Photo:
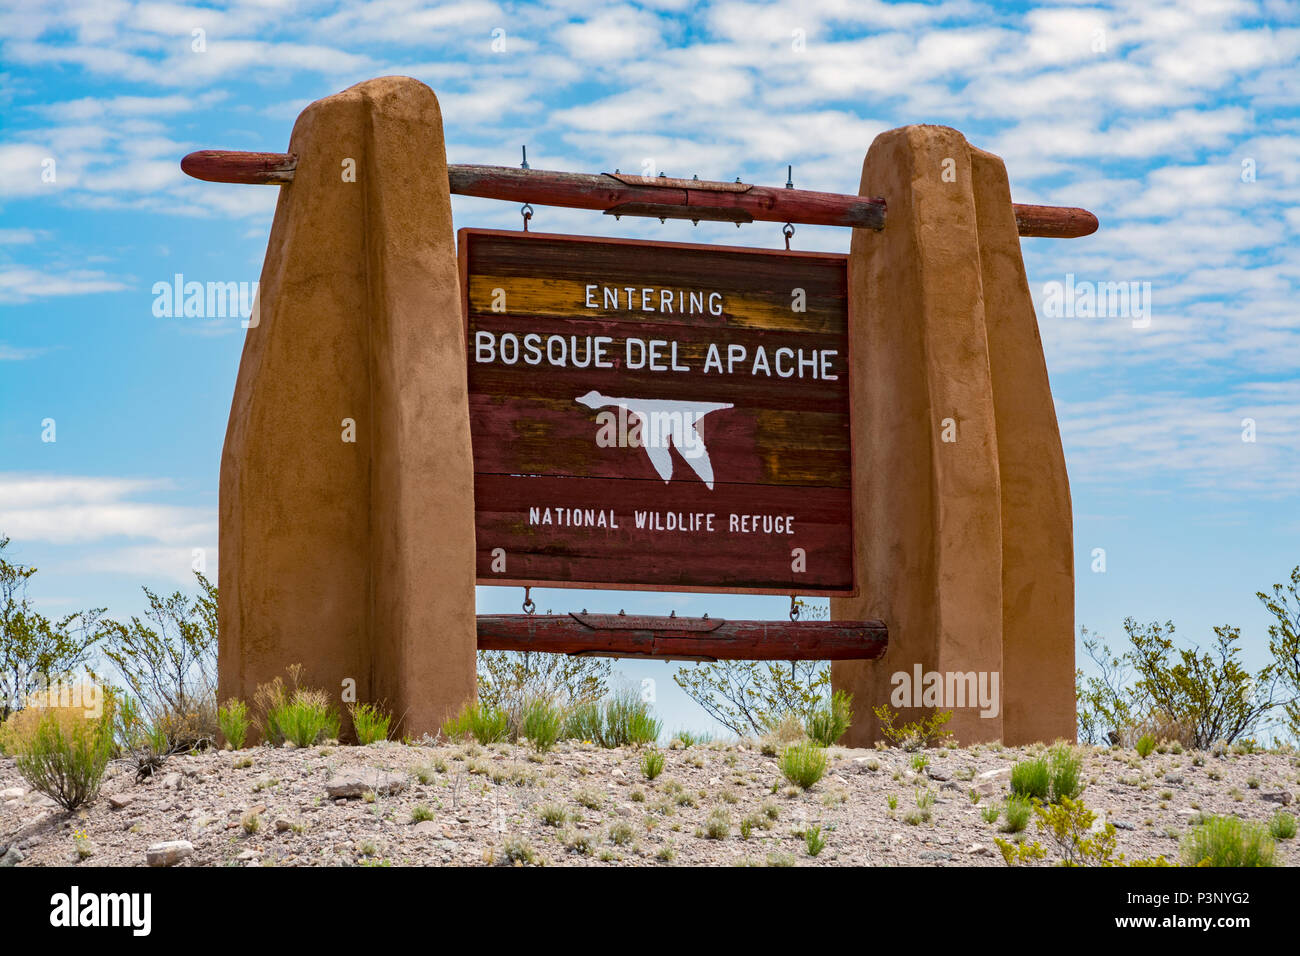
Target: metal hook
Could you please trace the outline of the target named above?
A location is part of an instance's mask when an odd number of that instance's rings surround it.
[[[788,222],[782,227],[782,232],[785,238],[785,247],[788,252],[790,249],[790,239],[795,233],[795,229],[792,223]]]
[[[797,621],[800,616],[800,608],[799,608],[796,596],[792,594],[789,615],[791,621]]]
[[[526,203],[521,207],[520,211],[523,218],[523,231],[528,233],[529,221],[532,217],[534,213],[532,206]]]
[[[531,615],[535,613],[536,607],[535,603],[531,598],[531,586],[525,586],[525,599],[523,603],[522,608],[525,614]]]

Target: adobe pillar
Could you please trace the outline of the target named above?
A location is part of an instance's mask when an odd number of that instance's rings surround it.
[[[914,125],[884,133],[871,146],[863,166],[860,194],[885,197],[889,207],[883,231],[854,230],[850,256],[851,396],[853,421],[855,556],[860,597],[831,600],[833,619],[881,618],[890,630],[889,650],[879,661],[833,663],[832,685],[855,695],[855,720],[843,743],[867,747],[881,737],[873,707],[892,703],[897,674],[921,671],[998,680],[997,713],[981,717],[981,708],[946,698],[940,707],[903,707],[900,722],[912,721],[939,709],[954,712],[948,728],[961,743],[998,740],[1011,744],[1075,737],[1072,522],[1068,480],[1038,329],[1024,269],[1005,167],[999,158],[970,146],[956,129]]]
[[[434,732],[446,716],[475,695],[474,510],[464,339],[441,116],[434,92],[412,78],[388,77],[365,82],[309,106],[296,121],[289,149],[299,157],[294,181],[281,189],[261,279],[257,323],[247,331],[222,458],[220,486],[220,608],[219,699],[251,698],[255,688],[296,663],[304,665],[304,682],[338,695],[345,680],[355,681],[357,700],[387,702],[408,733]]]

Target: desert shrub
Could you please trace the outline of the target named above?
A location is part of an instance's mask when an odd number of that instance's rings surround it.
[[[659,776],[663,769],[665,761],[663,753],[656,749],[649,749],[642,755],[641,768],[646,779],[653,780]]]
[[[807,721],[807,732],[809,737],[826,747],[833,745],[848,729],[852,721],[852,695],[842,691],[835,691],[829,700],[811,711]]]
[[[289,741],[300,747],[310,746],[320,741],[337,738],[342,719],[324,691],[300,687],[301,666],[296,664],[289,667],[290,685],[286,686],[283,680],[278,676],[268,683],[259,686],[254,693],[254,705],[260,714],[258,726],[264,741],[276,745]]]
[[[639,746],[653,743],[657,740],[663,724],[652,716],[649,704],[630,688],[614,693],[604,704],[604,725],[600,742],[604,747]]]
[[[713,718],[738,736],[762,737],[768,734],[772,725],[788,714],[807,715],[825,698],[830,685],[830,667],[825,661],[718,661],[679,668],[673,675],[674,681]]]
[[[82,707],[29,707],[11,716],[1,728],[5,751],[12,756],[19,772],[32,788],[48,797],[67,810],[74,810],[93,799],[97,795],[105,771],[114,751],[114,703],[111,697],[105,701],[100,717],[87,716]]]
[[[778,765],[783,775],[788,781],[804,790],[809,789],[821,779],[825,772],[827,764],[826,750],[813,742],[807,741],[790,745],[782,751]]]
[[[1153,735],[1149,733],[1144,733],[1137,741],[1135,745],[1135,749],[1139,756],[1144,759],[1154,751],[1156,745],[1156,741]]]
[[[1111,867],[1116,866],[1168,866],[1164,857],[1128,862],[1122,853],[1116,855],[1117,839],[1115,826],[1109,823],[1100,828],[1095,827],[1096,815],[1081,802],[1063,796],[1059,803],[1034,806],[1039,831],[1050,837],[1061,857],[1060,865],[1068,867],[1083,866]],[[1045,859],[1047,852],[1037,841],[1014,843],[994,838],[1007,865]]]
[[[684,748],[711,743],[714,738],[712,734],[708,732],[697,732],[686,729],[682,729],[675,732],[669,742],[677,744]]]
[[[1075,799],[1083,792],[1084,784],[1081,778],[1082,758],[1074,749],[1067,744],[1061,743],[1052,748],[1049,761],[1050,779],[1049,797],[1053,803],[1060,803],[1064,798]]]
[[[523,709],[521,723],[521,734],[536,752],[543,753],[549,751],[559,738],[564,726],[565,717],[562,708],[548,698],[537,698],[526,703]]]
[[[143,781],[160,770],[166,761],[176,751],[164,723],[151,723],[134,698],[128,695],[122,695],[115,708],[115,740],[119,755],[134,764],[136,782]]]
[[[1028,799],[1048,800],[1051,788],[1051,772],[1047,757],[1038,757],[1017,762],[1012,768],[1010,783],[1011,793]]]
[[[709,839],[717,840],[724,839],[730,834],[731,826],[731,812],[724,807],[715,807],[707,816],[702,828],[702,835]]]
[[[1006,801],[1003,808],[1003,819],[1002,832],[1009,833],[1018,833],[1024,830],[1030,820],[1033,810],[1033,805],[1030,799],[1013,794]]]
[[[540,699],[549,700],[566,710],[584,703],[598,701],[606,695],[613,661],[596,657],[583,657],[533,652],[481,651],[477,654],[478,670],[478,702],[507,713],[510,730],[509,739],[513,741],[526,734],[523,730],[523,718],[529,704]]]
[[[201,591],[193,598],[177,591],[166,598],[144,587],[148,608],[143,617],[132,617],[128,624],[109,621],[102,646],[103,656],[113,664],[149,725],[166,734],[170,751],[176,754],[214,743],[218,732],[216,692],[217,616],[217,589],[203,574],[195,573]]]
[[[950,738],[952,734],[942,729],[952,718],[952,711],[938,711],[920,720],[896,727],[897,714],[887,705],[881,704],[872,710],[880,724],[880,731],[883,738],[891,744],[907,751],[921,750],[931,745],[941,743]]]
[[[495,706],[478,701],[466,703],[456,717],[449,720],[441,728],[444,735],[453,740],[473,739],[483,745],[504,741],[509,738],[509,715],[503,710]]]
[[[1098,673],[1085,679],[1080,671],[1077,683],[1080,734],[1087,742],[1129,744],[1149,733],[1157,744],[1162,739],[1177,740],[1184,748],[1207,749],[1218,740],[1228,744],[1253,733],[1259,722],[1280,703],[1276,695],[1280,677],[1285,685],[1283,661],[1276,658],[1278,648],[1285,654],[1286,639],[1281,629],[1273,644],[1275,660],[1253,674],[1240,664],[1240,629],[1226,626],[1213,628],[1214,638],[1209,648],[1176,645],[1173,622],[1141,624],[1130,618],[1123,622],[1130,649],[1119,655],[1084,631],[1083,646]]]
[[[0,535],[0,723],[5,720],[31,696],[47,688],[51,682],[85,670],[109,626],[102,618],[107,611],[103,608],[73,613],[53,621],[36,611],[27,595],[28,582],[37,572],[37,568],[11,563],[2,556],[11,539]]]
[[[380,706],[367,703],[349,705],[349,713],[358,742],[363,746],[388,738],[392,715]]]
[[[1294,838],[1297,832],[1297,821],[1295,816],[1285,811],[1280,810],[1269,820],[1269,833],[1276,840],[1282,840]]]
[[[432,809],[424,804],[419,804],[413,808],[411,816],[412,823],[416,823],[430,821],[435,819],[435,815]]]
[[[598,744],[603,732],[603,709],[598,701],[586,701],[576,705],[569,710],[566,716],[563,731],[564,738],[571,740],[587,741]]]
[[[1275,672],[1285,696],[1281,704],[1286,727],[1293,740],[1300,742],[1300,564],[1290,572],[1288,584],[1275,584],[1270,593],[1257,592],[1257,596],[1275,620],[1268,628],[1270,652],[1273,658]]]
[[[1211,816],[1189,832],[1182,840],[1181,853],[1183,864],[1191,866],[1234,867],[1269,867],[1274,865],[1275,843],[1265,827],[1230,816]]]
[[[805,847],[810,856],[815,857],[826,847],[827,843],[820,826],[810,826],[804,832]]]
[[[218,723],[221,734],[231,749],[238,750],[244,748],[250,723],[246,702],[236,698],[231,698],[226,704],[218,708]]]
[[[538,861],[538,854],[523,836],[510,836],[505,839],[498,853],[493,859],[501,865],[520,865],[533,864]]]
[[[652,744],[657,740],[662,728],[662,722],[654,718],[649,704],[641,699],[639,694],[631,688],[623,688],[601,702],[585,702],[572,709],[565,718],[563,735],[567,738],[593,742],[606,748]]]

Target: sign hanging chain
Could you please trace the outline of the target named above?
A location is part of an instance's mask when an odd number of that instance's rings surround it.
[[[528,233],[529,221],[534,214],[531,205],[525,203],[520,210],[521,215],[523,218],[523,231]],[[527,158],[526,149],[526,144],[521,146],[522,156],[520,167],[525,170],[530,168]]]
[[[531,590],[531,586],[525,586],[525,598],[522,607],[525,614],[531,615],[535,613],[536,607],[535,603],[531,598],[530,594]]]

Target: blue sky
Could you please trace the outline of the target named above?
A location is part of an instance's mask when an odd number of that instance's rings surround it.
[[[11,535],[10,558],[41,567],[32,595],[48,614],[99,604],[124,617],[141,609],[140,584],[169,589],[187,583],[194,548],[203,548],[215,576],[218,463],[243,336],[238,320],[155,318],[155,281],[257,281],[275,199],[275,188],[204,184],[183,177],[177,160],[196,148],[284,150],[295,115],[309,102],[369,77],[400,72],[426,81],[441,98],[450,162],[516,164],[522,142],[534,167],[591,172],[652,166],[671,175],[780,184],[790,163],[798,187],[855,193],[863,155],[877,133],[916,121],[951,125],[1006,160],[1016,201],[1085,206],[1099,215],[1103,228],[1089,239],[1023,241],[1070,471],[1076,524],[1077,622],[1116,640],[1125,616],[1176,621],[1181,636],[1204,639],[1214,623],[1240,624],[1250,659],[1259,661],[1268,622],[1253,593],[1282,579],[1300,558],[1300,6],[1215,0],[1110,3],[663,2],[638,4],[267,0],[209,5],[88,0],[2,3],[0,7],[0,533]],[[538,207],[536,230],[777,247],[780,225],[662,224]],[[539,607],[782,617],[785,598],[535,591]],[[1078,282],[1150,283],[1150,324],[1141,329],[1127,316],[1049,315],[1045,291],[1070,275]],[[667,726],[708,727],[706,716],[674,688],[669,665],[617,663],[627,677],[654,679]],[[456,198],[457,226],[517,227],[515,205]],[[794,248],[847,250],[845,231],[800,227]],[[480,611],[515,610],[519,590],[480,589]],[[1106,549],[1106,572],[1091,572],[1093,548]],[[1242,441],[1245,418],[1255,420],[1255,442]],[[56,442],[42,441],[45,420],[54,419]]]

